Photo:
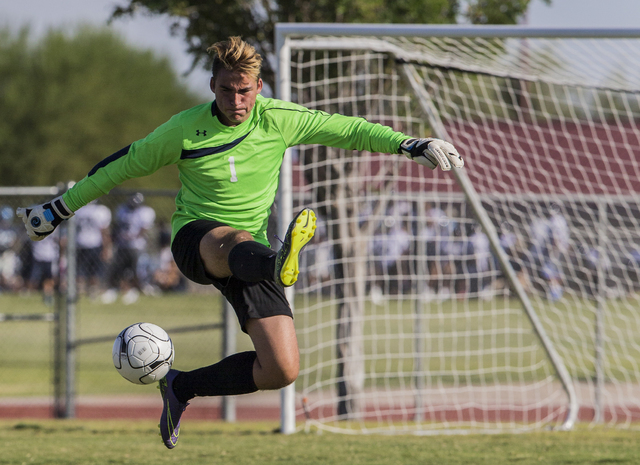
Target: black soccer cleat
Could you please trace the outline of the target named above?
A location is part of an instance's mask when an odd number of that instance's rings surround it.
[[[170,369],[166,377],[159,381],[158,389],[160,389],[163,402],[163,409],[159,425],[161,437],[166,447],[170,449],[174,448],[177,444],[179,438],[181,415],[190,403],[181,403],[176,397],[173,391],[173,381],[180,372],[176,370]]]

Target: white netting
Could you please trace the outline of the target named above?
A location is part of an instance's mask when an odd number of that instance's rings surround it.
[[[640,359],[638,283],[640,256],[640,128],[639,72],[640,39],[388,39],[348,37],[291,41],[291,99],[310,108],[361,116],[415,136],[447,136],[466,158],[465,170],[499,234],[501,242],[547,334],[573,379],[582,421],[601,421],[627,426],[640,419]],[[302,368],[297,384],[297,413],[322,428],[347,432],[383,432],[494,431],[528,429],[561,425],[567,413],[568,397],[519,300],[508,288],[484,235],[452,175],[438,171],[431,172],[396,155],[360,153],[306,145],[294,152],[294,203],[313,206],[319,215],[318,236],[304,251],[305,272],[296,290],[296,313]],[[409,72],[426,92],[437,115],[427,115],[404,76]],[[433,126],[447,134],[433,134]]]

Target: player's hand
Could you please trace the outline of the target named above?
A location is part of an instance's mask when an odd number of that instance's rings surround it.
[[[443,140],[431,138],[424,138],[422,139],[408,139],[403,142],[400,147],[400,152],[410,159],[433,170],[439,165],[442,170],[446,171],[450,170],[452,165],[456,168],[461,168],[465,165],[463,159],[452,144]]]
[[[26,208],[17,208],[16,215],[22,218],[29,238],[34,241],[40,241],[53,232],[58,225],[64,220],[69,218],[75,214],[67,206],[61,195],[46,203]]]

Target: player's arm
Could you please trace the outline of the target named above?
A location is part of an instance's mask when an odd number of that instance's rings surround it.
[[[182,127],[172,119],[168,122],[163,124],[145,138],[137,141],[104,159],[94,166],[84,178],[63,194],[63,198],[71,209],[75,211],[91,201],[108,193],[115,187],[130,179],[147,176],[153,173],[162,167],[179,162],[182,149]]]
[[[464,163],[462,158],[453,145],[448,142],[435,138],[416,139],[395,131],[387,126],[371,123],[362,118],[345,116],[337,114],[331,115],[323,112],[304,109],[296,112],[282,112],[283,116],[292,119],[285,127],[285,132],[289,138],[290,146],[302,143],[319,144],[334,147],[356,150],[366,150],[372,152],[404,154],[408,158],[424,166],[434,169],[439,166],[444,170],[450,170],[452,165],[457,168],[463,167]]]
[[[144,139],[137,141],[106,158],[93,167],[86,177],[77,183],[62,195],[46,203],[26,208],[17,208],[17,215],[23,219],[26,231],[31,240],[38,241],[51,234],[62,221],[71,217],[78,209],[101,196],[106,194],[112,189],[126,180],[151,174],[161,167],[177,162],[180,157],[182,145],[182,135],[181,128],[176,125],[168,125],[171,121],[157,129]]]

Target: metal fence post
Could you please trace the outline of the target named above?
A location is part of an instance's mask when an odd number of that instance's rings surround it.
[[[63,327],[65,310],[62,305],[64,305],[60,290],[58,285],[55,295],[55,303],[53,333],[53,387],[54,393],[53,414],[54,418],[64,418],[65,414],[65,391],[64,358],[66,353],[64,331]]]
[[[223,358],[227,357],[235,353],[236,349],[236,340],[235,311],[229,302],[223,297],[221,297],[223,304],[223,337],[222,354]],[[223,396],[221,400],[221,411],[222,419],[228,422],[236,422],[236,404],[234,396]]]
[[[75,217],[71,217],[67,222],[67,246],[66,255],[67,259],[66,278],[66,314],[65,349],[66,353],[65,364],[66,379],[65,384],[65,418],[75,418],[75,364],[76,357],[75,336],[75,320],[77,297],[77,282],[76,257],[77,245],[76,241],[77,235],[77,223]]]

